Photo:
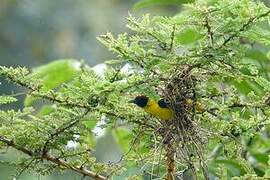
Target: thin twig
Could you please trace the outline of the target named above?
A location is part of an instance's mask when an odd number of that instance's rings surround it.
[[[209,22],[209,16],[208,11],[205,16],[204,23],[205,28],[206,26],[207,31],[207,35],[209,39],[210,43],[210,45],[212,48],[214,43],[213,40],[213,32]]]
[[[56,129],[54,133],[50,134],[49,138],[48,139],[45,143],[42,150],[42,154],[46,154],[48,152],[48,148],[49,144],[53,141],[55,137],[59,136],[60,134],[69,129],[78,123],[83,117],[87,115],[90,110],[89,109],[85,111],[81,116],[77,117],[68,123],[65,124]]]
[[[172,51],[174,42],[175,34],[176,29],[176,25],[174,23],[173,28],[171,35],[171,39],[169,51]]]
[[[19,178],[32,164],[36,159],[37,158],[32,158],[19,172],[16,176],[15,179],[19,179]]]

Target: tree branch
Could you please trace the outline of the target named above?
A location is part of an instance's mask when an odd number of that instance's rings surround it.
[[[268,16],[270,14],[270,10],[268,10],[268,11],[258,16],[253,17],[251,18],[244,24],[243,25],[240,29],[227,38],[220,47],[222,47],[226,45],[228,43],[233,39],[239,35],[239,33],[243,32],[244,31],[253,23],[257,20],[264,17]]]
[[[84,176],[87,176],[92,178],[96,180],[106,180],[106,177],[103,176],[96,173],[92,171],[75,166],[71,165],[67,162],[61,159],[55,157],[47,153],[40,156],[41,159],[46,160],[50,162],[65,168],[76,172]],[[13,148],[26,154],[31,157],[35,157],[36,155],[34,152],[24,147],[22,147],[16,144],[13,140],[9,139],[4,136],[0,135],[0,142],[2,142],[8,146],[13,147]]]

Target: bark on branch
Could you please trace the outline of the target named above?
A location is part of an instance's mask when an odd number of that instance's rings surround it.
[[[175,163],[175,151],[173,146],[169,141],[168,145],[167,143],[165,148],[166,154],[166,159],[167,173],[166,180],[174,180],[175,178],[175,168],[176,170]]]

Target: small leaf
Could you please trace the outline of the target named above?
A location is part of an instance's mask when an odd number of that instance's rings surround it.
[[[183,32],[176,34],[175,39],[176,43],[184,44],[188,44],[192,43],[196,41],[202,37],[198,32],[192,29],[188,29]]]
[[[234,160],[229,160],[225,159],[223,160],[215,160],[214,163],[218,165],[219,164],[221,164],[226,165],[224,166],[228,168],[228,173],[232,176],[240,176],[245,174],[246,172],[245,167],[236,161]]]
[[[267,56],[262,52],[260,50],[254,49],[250,49],[248,50],[247,50],[245,55],[246,57],[251,59],[254,60],[268,62]]]
[[[43,107],[39,110],[38,115],[39,116],[44,116],[49,114],[55,111],[56,108],[50,105],[43,105],[45,106],[41,106]]]
[[[129,149],[130,145],[129,145],[132,138],[131,130],[130,132],[128,129],[124,128],[119,128],[113,132],[115,133],[113,134],[117,142],[124,151],[125,152],[127,152]]]
[[[259,162],[267,165],[269,160],[269,158],[267,154],[266,153],[262,153],[254,151],[250,151],[250,154]]]
[[[0,96],[0,105],[3,104],[7,104],[12,103],[17,101],[17,99],[13,97],[9,96]]]
[[[94,127],[95,127],[97,123],[96,120],[92,120],[88,119],[82,122],[82,124],[84,124],[86,128],[90,129],[94,129]]]

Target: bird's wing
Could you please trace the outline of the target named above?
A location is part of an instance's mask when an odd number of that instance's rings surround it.
[[[160,99],[158,102],[159,107],[164,108],[168,108],[168,106],[169,108],[168,103],[166,103],[164,99]]]

